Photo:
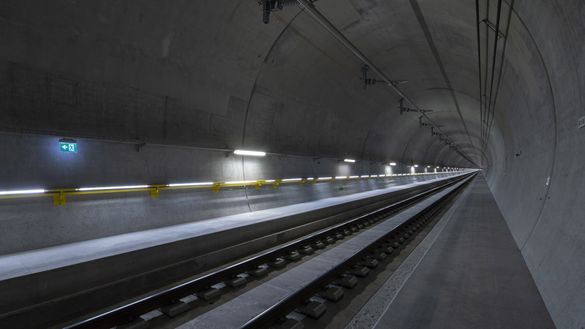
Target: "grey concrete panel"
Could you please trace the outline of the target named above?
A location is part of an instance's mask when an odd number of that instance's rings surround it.
[[[528,328],[542,328],[551,329],[555,327],[522,256],[517,247],[483,177],[477,177],[467,192],[441,220],[437,228],[430,235],[392,276],[384,287],[350,324],[354,328]]]

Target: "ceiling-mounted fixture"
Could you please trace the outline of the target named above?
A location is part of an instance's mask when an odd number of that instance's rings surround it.
[[[361,69],[362,73],[362,77],[360,78],[364,83],[364,89],[367,89],[368,84],[369,85],[374,85],[378,83],[384,85],[388,83],[384,80],[380,80],[372,78],[368,78],[368,74],[370,67],[366,64],[364,64]],[[406,83],[409,81],[407,80],[391,80],[393,84],[397,85]]]
[[[404,98],[401,98],[399,102],[400,115],[407,112],[413,112],[424,113],[433,112],[433,110],[431,109],[420,109],[411,108],[404,106]]]
[[[357,161],[354,159],[350,159],[346,158],[345,160],[344,158],[344,162],[349,163],[354,163]]]
[[[497,34],[498,39],[504,38],[505,36],[505,34],[498,30],[497,31],[496,25],[491,22],[487,19],[484,19],[482,22],[489,28],[493,31],[498,33]]]
[[[268,24],[270,21],[270,16],[271,12],[278,11],[282,10],[285,7],[297,4],[297,0],[259,0],[258,2],[262,7],[263,16],[263,20],[264,24]]]
[[[419,116],[419,124],[420,128],[424,127],[431,126],[429,123],[425,122],[424,123],[423,116]],[[430,128],[435,128],[433,127],[432,127]]]

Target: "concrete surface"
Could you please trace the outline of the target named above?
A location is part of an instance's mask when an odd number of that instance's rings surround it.
[[[418,214],[438,200],[462,184],[464,182],[460,182],[427,198],[413,206],[392,216],[326,251],[253,289],[182,325],[177,328],[182,329],[221,329],[240,328],[251,320],[265,311],[270,307],[277,304],[317,280],[325,273],[354,257],[361,251],[391,232],[403,223]]]
[[[236,215],[74,243],[30,251],[0,256],[0,310],[0,327],[20,328],[45,327],[70,320],[110,306],[114,303],[134,298],[140,295],[183,280],[211,269],[264,250],[384,206],[455,179],[458,175],[326,199]]]
[[[427,329],[431,328],[476,329],[516,328],[521,329],[555,329],[554,325],[522,256],[515,243],[503,217],[483,177],[478,176],[416,249],[392,275],[378,292],[351,321],[347,328]]]
[[[284,176],[336,171],[340,159],[351,157],[363,160],[350,166],[351,172],[380,170],[390,161],[436,165],[470,166],[425,129],[419,129],[417,114],[398,115],[398,97],[377,85],[364,90],[359,78],[361,64],[302,11],[294,7],[273,15],[271,24],[263,25],[256,0],[144,1],[133,3],[113,0],[81,1],[3,0],[0,7],[0,130],[13,134],[0,136],[0,188],[7,189],[37,185],[106,185],[128,181],[221,179],[225,177],[255,177],[264,171]],[[436,110],[429,115],[486,172],[488,183],[558,328],[567,329],[585,327],[585,279],[585,227],[583,223],[585,178],[584,128],[577,128],[578,119],[585,115],[585,46],[584,0],[502,0],[501,33],[495,70],[494,123],[485,151],[480,148],[481,130],[480,99],[489,97],[479,87],[489,85],[494,32],[480,23],[480,53],[477,49],[475,1],[439,0],[319,0],[316,5],[340,30],[393,79],[409,80],[400,87],[422,107]],[[225,149],[248,147],[279,153],[260,160],[243,160],[212,151],[174,157],[154,144],[192,146]],[[73,160],[41,152],[59,137],[97,138],[94,147],[85,147]],[[28,222],[26,210],[20,217],[31,230],[14,229],[15,237],[42,235],[46,228],[38,217]],[[498,0],[479,0],[479,15],[495,24]],[[140,153],[122,142],[148,144]],[[22,132],[44,135],[35,142]],[[16,251],[28,248],[12,238]],[[96,212],[102,218],[114,216],[107,212]],[[83,229],[75,228],[71,230],[83,238]]]

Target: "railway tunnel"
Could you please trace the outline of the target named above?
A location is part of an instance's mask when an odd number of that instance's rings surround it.
[[[582,150],[585,139],[585,2],[578,0],[259,0],[139,1],[3,0],[0,9],[0,328],[551,328],[582,329],[585,325],[585,182]]]

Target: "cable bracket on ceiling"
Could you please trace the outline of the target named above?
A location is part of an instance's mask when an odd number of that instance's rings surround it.
[[[483,23],[494,32],[497,32],[497,35],[498,39],[505,38],[505,34],[500,31],[496,28],[496,25],[491,22],[487,19],[485,19],[481,21]]]
[[[433,112],[433,110],[431,109],[421,109],[411,108],[404,106],[404,100],[402,97],[399,102],[400,115],[402,115],[404,113],[411,112],[424,113]]]
[[[365,63],[362,67],[361,72],[362,70],[362,77],[359,79],[362,80],[364,84],[364,89],[367,89],[367,86],[372,85],[380,84],[383,85],[387,85],[387,83],[385,80],[381,80],[368,77],[368,73],[370,69],[371,68],[367,65]],[[409,81],[405,80],[391,80],[391,82],[394,86],[406,83]]]
[[[263,23],[267,25],[270,21],[270,17],[272,12],[280,11],[287,7],[293,6],[298,4],[297,0],[259,0],[258,3],[262,7],[263,17]],[[316,1],[318,0],[311,0],[311,3]]]

